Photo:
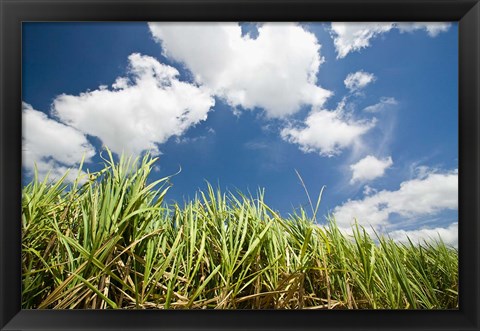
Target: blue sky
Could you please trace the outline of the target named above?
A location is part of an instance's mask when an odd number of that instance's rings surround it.
[[[23,154],[24,182],[30,179],[35,161],[41,176],[58,177],[71,167],[77,167],[83,154],[86,158],[85,170],[96,171],[101,163],[100,152],[104,144],[117,153],[141,154],[148,150],[159,156],[160,160],[152,175],[152,179],[182,171],[171,180],[174,184],[166,200],[186,201],[205,186],[205,180],[224,189],[255,193],[259,187],[265,189],[267,203],[285,216],[300,206],[308,207],[306,195],[294,170],[300,173],[311,195],[316,197],[322,186],[326,186],[320,208],[319,224],[325,221],[324,214],[333,213],[346,232],[355,217],[362,224],[402,241],[407,236],[420,240],[441,236],[448,244],[457,245],[458,195],[458,28],[456,23],[393,23],[208,23],[24,23],[22,44]]]

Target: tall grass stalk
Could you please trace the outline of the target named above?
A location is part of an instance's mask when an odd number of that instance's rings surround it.
[[[339,231],[333,218],[329,218],[326,226],[318,226],[315,220],[320,197],[311,217],[302,209],[284,219],[265,204],[263,190],[254,197],[241,194],[223,193],[209,185],[192,200],[183,204],[165,204],[164,198],[170,186],[168,177],[149,183],[148,176],[156,159],[147,155],[141,159],[121,158],[117,163],[108,150],[104,169],[88,175],[89,179],[82,184],[81,178],[72,185],[65,182],[65,177],[54,182],[40,181],[37,176],[23,188],[22,205],[22,228],[23,308],[88,309],[122,308],[139,309],[203,309],[207,308],[238,309],[453,309],[458,307],[458,252],[441,242],[419,245],[413,243],[401,244],[381,236],[372,239],[361,226],[354,225],[352,238]]]

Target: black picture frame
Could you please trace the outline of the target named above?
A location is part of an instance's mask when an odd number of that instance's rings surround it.
[[[480,4],[473,0],[400,0],[380,1],[330,0],[326,1],[308,0],[118,0],[0,0],[1,42],[0,181],[0,328],[5,331],[22,330],[258,330],[326,330],[343,329],[376,330],[480,330],[480,275],[479,271],[480,205],[480,115]],[[97,310],[85,311],[21,310],[21,270],[20,266],[21,232],[20,224],[21,184],[21,23],[28,21],[457,21],[459,25],[459,254],[460,258],[459,281],[459,310],[400,311],[396,310],[288,311],[224,311],[171,311]]]

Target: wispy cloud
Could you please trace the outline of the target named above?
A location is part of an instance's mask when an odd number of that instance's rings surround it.
[[[420,30],[425,30],[430,37],[435,37],[440,33],[448,31],[452,23],[444,22],[400,22],[396,23],[396,27],[402,32],[414,32]]]
[[[260,150],[267,149],[269,148],[269,144],[265,141],[249,141],[244,144],[244,146],[245,148],[251,150]]]
[[[429,36],[434,37],[443,32],[448,31],[451,25],[450,23],[442,22],[409,22],[405,23],[381,22],[333,22],[330,30],[334,43],[337,54],[337,59],[343,58],[352,52],[359,51],[370,46],[371,40],[380,35],[387,33],[393,29],[397,29],[401,32],[412,32],[420,30],[426,31]]]
[[[362,110],[366,112],[373,113],[377,113],[385,111],[389,109],[394,106],[398,105],[398,101],[395,98],[391,97],[382,97],[378,103],[368,106]]]
[[[352,73],[348,74],[344,81],[346,88],[350,90],[351,93],[356,92],[364,88],[368,85],[376,80],[376,78],[372,73],[368,73],[363,71],[359,71]]]
[[[212,136],[216,133],[214,129],[210,127],[209,126],[206,130],[206,134],[204,134],[192,137],[180,136],[175,137],[175,142],[178,144],[192,144],[197,142],[206,140],[210,135],[210,137]]]
[[[363,190],[363,194],[366,196],[373,194],[379,191],[373,188],[368,185],[365,185]]]
[[[370,46],[370,40],[376,36],[390,31],[393,27],[393,23],[364,23],[350,22],[346,23],[340,22],[332,22],[331,27],[331,33],[337,53],[337,58],[343,58],[351,52],[360,50]]]

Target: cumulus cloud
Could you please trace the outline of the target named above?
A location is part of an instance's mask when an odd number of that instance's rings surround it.
[[[152,57],[135,53],[129,56],[129,68],[128,77],[118,77],[110,90],[105,87],[75,95],[68,95],[64,94],[56,97],[53,103],[53,113],[64,122],[87,134],[97,137],[115,153],[139,154],[143,151],[149,150],[153,153],[159,153],[157,145],[165,142],[172,136],[179,136],[192,126],[207,118],[207,114],[214,104],[214,100],[207,91],[195,85],[178,80],[179,72],[175,68],[161,63]]]
[[[401,32],[413,32],[419,30],[425,30],[429,36],[434,37],[438,35],[439,33],[448,31],[451,25],[450,23],[440,22],[417,22],[413,23],[373,22],[332,22],[330,31],[333,39],[337,54],[337,59],[343,58],[351,52],[358,51],[370,46],[370,40],[393,29],[397,29]]]
[[[316,152],[323,156],[331,157],[340,154],[342,150],[356,143],[360,137],[372,128],[375,124],[375,119],[368,121],[357,121],[350,118],[343,113],[341,108],[333,111],[325,110],[316,110],[312,111],[301,125],[293,126],[291,125],[281,130],[281,137],[288,142],[298,144],[303,152]]]
[[[372,226],[377,229],[391,224],[390,217],[395,214],[400,216],[406,220],[420,217],[433,215],[443,210],[454,210],[458,208],[458,170],[444,173],[430,173],[423,178],[417,178],[400,183],[400,189],[393,191],[383,190],[360,200],[349,200],[342,205],[338,206],[334,209],[334,214],[338,224],[344,227],[349,227],[355,219],[362,225],[367,226]]]
[[[164,55],[184,64],[193,75],[196,82],[205,85],[216,95],[224,99],[229,105],[246,109],[260,108],[264,109],[268,117],[281,118],[297,112],[302,105],[321,106],[332,93],[317,85],[317,74],[323,60],[320,54],[320,46],[314,34],[303,29],[300,25],[291,23],[267,23],[258,27],[258,35],[254,40],[248,35],[242,35],[240,24],[234,23],[149,23],[150,30],[155,40],[161,43]]]
[[[356,71],[358,72],[348,74],[344,81],[345,86],[351,91],[349,92],[355,92],[360,90],[364,88],[376,79],[374,75],[373,74],[362,71]]]
[[[368,106],[362,110],[366,111],[364,112],[374,113],[378,113],[387,110],[392,107],[398,105],[398,101],[395,98],[391,97],[382,97],[378,103]]]
[[[60,123],[55,120],[50,118],[45,113],[35,110],[30,104],[22,103],[22,123],[23,127],[22,134],[23,166],[29,175],[33,175],[35,164],[37,169],[40,180],[45,177],[49,172],[49,179],[53,180],[58,179],[64,175],[68,169],[78,167],[84,154],[87,162],[95,155],[95,150],[83,133],[67,125]],[[77,174],[76,169],[70,171],[66,180],[73,181]]]
[[[350,166],[350,168],[352,171],[352,177],[349,184],[353,184],[357,182],[362,182],[372,180],[379,177],[383,176],[386,170],[394,164],[390,156],[384,159],[379,159],[371,155],[370,154],[356,163]]]
[[[425,242],[434,242],[440,239],[446,244],[454,247],[458,247],[458,223],[454,222],[447,227],[427,228],[423,228],[415,230],[411,230],[407,231],[403,230],[399,230],[393,231],[388,233],[388,236],[392,239],[398,242],[408,243],[409,238],[413,243],[417,244],[421,244]]]

